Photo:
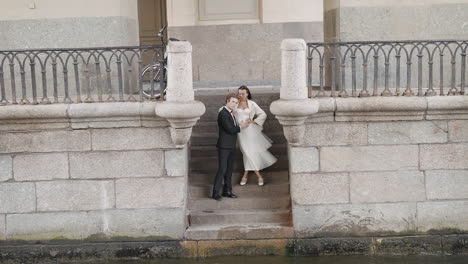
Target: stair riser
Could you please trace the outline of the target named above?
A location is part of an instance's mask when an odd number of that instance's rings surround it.
[[[233,193],[241,197],[246,197],[244,196],[253,197],[268,197],[289,196],[289,184],[267,184],[263,186],[254,185],[254,183],[243,186],[241,186],[237,183],[233,185]],[[189,196],[191,199],[199,197],[210,197],[212,193],[212,184],[205,186],[189,186]]]
[[[293,229],[290,227],[285,227],[281,228],[263,229],[241,230],[232,230],[200,231],[193,231],[187,230],[184,237],[188,240],[211,240],[218,239],[216,240],[231,239],[257,239],[261,238],[264,239],[285,238],[289,238],[293,237],[294,233]]]
[[[215,147],[211,147],[208,149],[198,149],[194,146],[191,150],[191,157],[209,157],[213,158],[213,157],[217,158],[218,156],[218,152],[216,148]],[[273,145],[268,151],[274,155],[275,157],[280,156],[287,156],[287,149],[286,145]],[[240,151],[236,151],[235,156],[242,156],[242,154]]]
[[[285,198],[275,199],[251,198],[241,199],[237,199],[223,198],[220,202],[212,199],[189,200],[188,206],[189,210],[193,211],[214,210],[247,210],[270,209],[290,209],[290,202],[289,198]]]
[[[216,146],[216,145],[218,138],[218,134],[214,134],[208,137],[206,136],[196,135],[192,135],[191,141],[191,145],[194,146]],[[287,141],[283,135],[277,135],[279,134],[273,135],[266,135],[273,141],[273,145],[278,144],[285,144],[288,142]]]
[[[205,114],[200,117],[199,122],[205,122],[216,121],[218,117],[219,111],[218,113],[218,109],[213,109],[207,108]],[[276,117],[268,110],[264,110],[267,115],[266,121],[272,120],[276,120]]]
[[[280,224],[287,225],[291,223],[291,217],[289,213],[272,213],[270,214],[261,214],[257,215],[253,214],[240,214],[224,215],[220,215],[212,214],[214,215],[193,216],[193,214],[190,218],[190,225],[209,225],[232,224],[259,223],[275,223]]]
[[[261,174],[264,176],[265,185],[262,187],[266,187],[270,183],[278,184],[283,183],[289,183],[289,176],[287,171],[269,172],[265,171]],[[189,175],[189,183],[197,185],[206,185],[204,184],[212,185],[216,172],[212,173],[196,173],[198,174],[193,173]],[[247,185],[245,186],[257,186],[257,176],[253,173],[249,173]],[[237,170],[238,172],[232,174],[232,182],[233,186],[239,184],[243,175],[238,171],[242,170]]]
[[[217,158],[212,158],[211,160],[209,159],[206,161],[198,161],[190,162],[190,167],[192,171],[196,171],[199,172],[216,174],[217,168],[218,170]],[[274,170],[288,170],[288,161],[286,160],[280,160],[271,166],[267,169]],[[243,171],[244,169],[243,163],[241,159],[239,159],[234,161],[233,166],[233,170],[236,171]]]
[[[211,122],[201,122],[199,121],[193,128],[192,132],[195,134],[198,133],[217,133],[218,131],[218,126],[216,122],[215,121]],[[278,120],[273,120],[269,119],[264,123],[263,128],[264,133],[270,133],[274,132],[281,133],[282,135],[283,130],[283,126],[279,124]]]
[[[203,102],[207,107],[213,107],[213,108],[218,106],[220,107],[224,105],[225,98],[228,93],[229,92],[227,92],[223,94],[203,95],[197,95],[195,96],[195,100]],[[259,106],[263,106],[263,110],[267,109],[272,102],[279,99],[279,93],[264,93],[266,94],[255,93],[253,90],[252,94],[252,98]]]

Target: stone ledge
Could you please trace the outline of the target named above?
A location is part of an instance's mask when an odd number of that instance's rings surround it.
[[[319,108],[317,113],[308,117],[312,119],[317,115],[325,113],[335,112],[336,116],[334,121],[388,121],[411,120],[422,120],[459,119],[468,119],[468,96],[447,96],[421,97],[413,96],[411,97],[377,97],[355,98],[312,98],[311,100],[318,103]]]
[[[165,119],[156,115],[154,111],[156,105],[163,102],[114,102],[116,103],[68,104],[36,105],[8,105],[0,107],[0,130],[42,129],[46,129],[53,125],[53,128],[85,128],[92,127],[96,128],[103,127],[139,127],[144,125],[144,121],[155,121],[150,126],[156,126],[167,127],[169,125]]]
[[[15,241],[7,241],[0,244],[1,255],[0,261],[16,263],[19,259],[33,263],[47,261],[89,261],[98,259],[102,261],[137,259],[186,258],[225,256],[239,255],[244,256],[328,256],[351,255],[385,256],[389,254],[397,256],[420,255],[435,255],[440,256],[457,255],[464,256],[468,255],[467,234],[445,236],[441,235],[402,236],[388,237],[340,237],[293,239],[230,240],[195,241],[167,240],[151,238],[144,239],[118,238],[106,241],[72,240],[54,241],[38,244]]]

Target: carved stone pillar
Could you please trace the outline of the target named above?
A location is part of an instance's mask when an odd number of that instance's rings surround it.
[[[168,55],[168,81],[166,101],[156,105],[155,110],[156,114],[168,120],[170,127],[170,132],[173,143],[178,147],[183,147],[189,140],[192,132],[192,128],[198,120],[205,112],[205,107],[203,103],[194,100],[194,95],[192,77],[192,47],[190,43],[185,41],[178,41],[174,42],[170,42],[167,49]]]
[[[304,123],[308,116],[318,112],[318,103],[311,101],[308,97],[308,92],[306,84],[306,45],[303,39],[286,39],[282,41],[281,50],[282,54],[281,61],[281,77],[280,100],[275,101],[270,105],[270,110],[276,117],[283,126],[284,134],[289,144],[296,145],[300,145],[304,137],[305,127]]]

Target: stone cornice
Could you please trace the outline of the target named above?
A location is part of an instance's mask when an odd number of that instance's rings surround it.
[[[468,119],[468,96],[437,96],[435,97],[377,97],[355,98],[314,98],[309,100],[319,103],[319,109],[317,114],[311,115],[310,119],[317,117],[323,117],[323,113],[334,113],[335,116],[334,121],[385,121],[420,120],[457,119]]]
[[[68,104],[36,105],[8,105],[0,107],[0,127],[7,127],[8,130],[15,129],[13,130],[32,129],[32,123],[35,129],[47,129],[56,128],[48,125],[52,123],[59,124],[63,128],[69,127],[75,129],[92,127],[94,128],[107,127],[137,127],[141,126],[156,127],[166,127],[170,125],[165,119],[156,115],[154,110],[157,104],[161,104],[163,102],[114,102],[116,103]]]

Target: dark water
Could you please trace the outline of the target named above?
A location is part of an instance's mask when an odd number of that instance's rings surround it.
[[[199,259],[200,260],[190,259],[174,259],[152,260],[132,260],[109,262],[100,262],[96,261],[92,262],[85,262],[86,264],[90,263],[109,264],[311,264],[394,264],[468,264],[468,256],[447,256],[443,257],[435,256],[381,256],[377,257],[363,256],[341,256],[337,257],[226,257]],[[82,262],[75,262],[81,264]]]

